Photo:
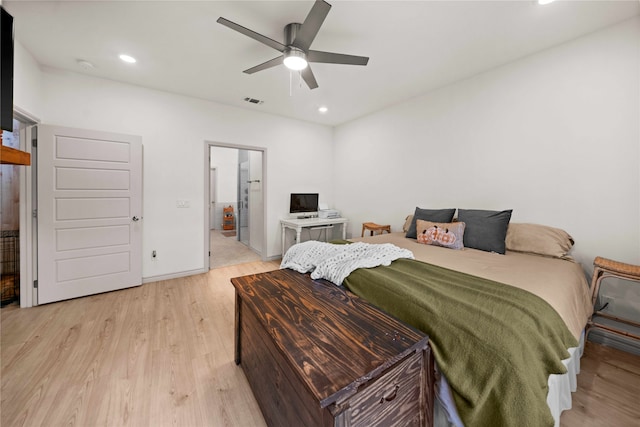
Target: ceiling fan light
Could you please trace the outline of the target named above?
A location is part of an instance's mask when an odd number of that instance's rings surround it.
[[[296,48],[292,48],[285,53],[283,62],[286,67],[291,70],[298,71],[305,69],[308,65],[305,53],[301,50]]]
[[[136,63],[137,61],[135,58],[129,55],[123,54],[122,54],[118,56],[123,61],[129,63]]]

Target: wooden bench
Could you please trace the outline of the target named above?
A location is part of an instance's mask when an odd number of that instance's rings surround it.
[[[338,426],[342,427],[397,426],[433,426],[434,361],[426,335],[396,320],[355,295],[323,280],[312,281],[309,276],[284,269],[230,279],[236,290],[235,343],[235,360],[243,369],[267,424],[271,426]]]
[[[369,230],[370,231],[370,235],[373,236],[375,231],[380,233],[378,234],[383,234],[384,231],[391,233],[390,225],[381,225],[371,222],[365,222],[362,226],[362,232],[361,237],[364,237],[365,230]]]

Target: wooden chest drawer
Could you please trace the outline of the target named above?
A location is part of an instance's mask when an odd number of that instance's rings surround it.
[[[346,415],[350,420],[347,424],[353,427],[388,426],[420,426],[420,388],[421,371],[423,367],[423,358],[421,354],[414,354],[372,383],[350,400],[349,409]]]
[[[241,365],[268,425],[314,427],[431,426],[433,410],[433,358],[425,335],[387,315],[358,297],[324,281],[313,281],[309,277],[289,270],[278,270],[271,272],[231,279],[236,291],[236,363]]]

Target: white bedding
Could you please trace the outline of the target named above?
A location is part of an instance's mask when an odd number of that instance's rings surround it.
[[[325,279],[339,286],[350,273],[359,268],[370,268],[380,266],[389,266],[391,262],[401,258],[414,259],[412,252],[407,249],[400,248],[392,244],[373,244],[361,242],[345,245],[337,245],[316,241],[307,241],[293,246],[287,251],[282,260],[280,268],[288,268],[301,273],[311,272],[311,279]]]

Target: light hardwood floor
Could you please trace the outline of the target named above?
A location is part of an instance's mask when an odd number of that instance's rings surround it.
[[[202,275],[147,284],[140,287],[26,309],[6,307],[1,310],[1,403],[0,426],[10,426],[243,426],[265,426],[264,422],[241,368],[233,364],[234,293],[229,278],[278,268],[278,263],[253,262],[214,270]],[[640,358],[589,342],[582,363],[578,392],[574,394],[574,409],[561,415],[562,427],[640,426]]]

